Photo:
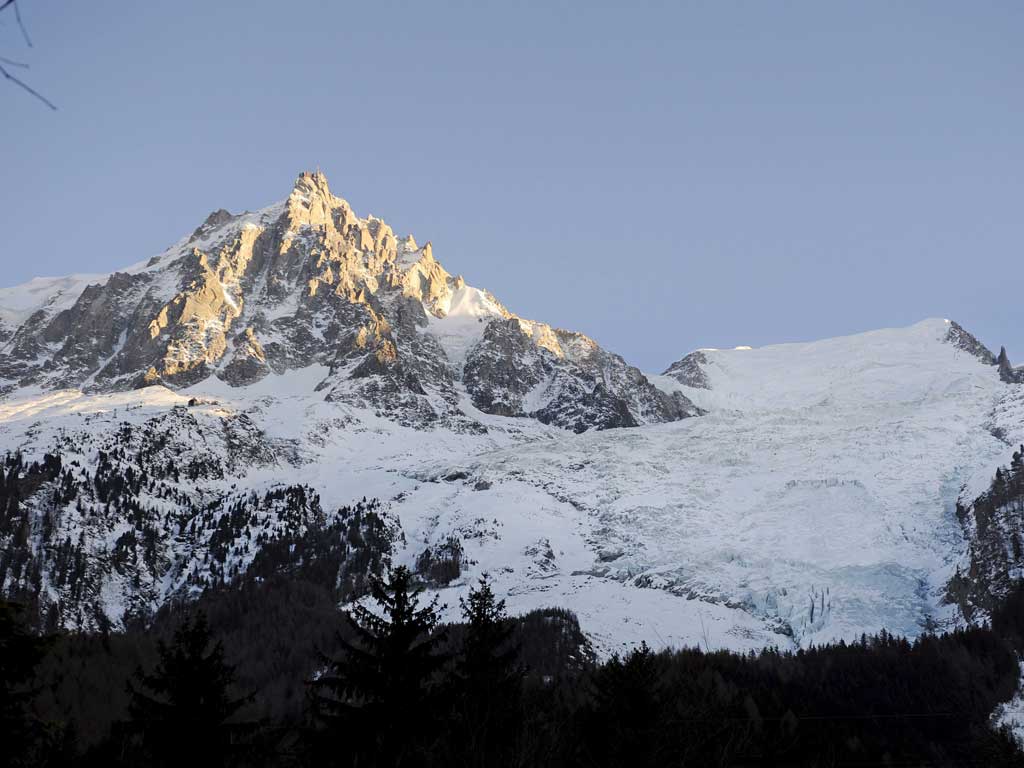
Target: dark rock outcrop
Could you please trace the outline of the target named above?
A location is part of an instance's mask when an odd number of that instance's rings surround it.
[[[947,599],[957,605],[968,620],[989,615],[1006,595],[1013,583],[1024,575],[1024,446],[1014,453],[1010,466],[997,469],[989,490],[968,504],[958,504],[956,511],[969,543],[966,565],[959,567],[947,586]]]
[[[947,342],[972,355],[985,364],[996,365],[996,356],[972,334],[967,331],[955,321],[950,321],[946,338]]]
[[[710,389],[710,384],[703,367],[708,361],[704,352],[698,350],[687,355],[666,369],[663,375],[670,376],[685,386],[697,389]]]
[[[1005,347],[1001,347],[997,362],[1000,379],[1004,382],[1009,383],[1024,383],[1024,369],[1013,367],[1010,362]]]

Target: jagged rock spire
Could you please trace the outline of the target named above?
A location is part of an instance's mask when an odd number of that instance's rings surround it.
[[[1001,346],[997,361],[1000,379],[1007,383],[1024,383],[1024,370],[1015,369],[1010,362],[1005,346]]]

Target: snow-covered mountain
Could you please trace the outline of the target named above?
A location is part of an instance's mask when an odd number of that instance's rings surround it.
[[[7,342],[0,357],[0,391],[9,393],[32,385],[44,390],[73,387],[92,394],[162,385],[180,389],[215,377],[235,387],[245,387],[272,375],[317,365],[328,369],[314,385],[328,400],[372,408],[414,425],[464,422],[463,396],[484,413],[528,417],[578,431],[678,420],[698,413],[683,396],[659,391],[638,371],[585,336],[514,316],[494,296],[450,275],[433,257],[430,243],[420,248],[411,236],[398,239],[386,223],[374,217],[358,218],[346,201],[332,195],[323,174],[301,174],[288,200],[257,213],[234,216],[223,210],[214,212],[191,236],[151,260],[108,276],[41,280],[0,293],[0,332]]]
[[[518,317],[489,293],[452,276],[413,237],[398,238],[381,219],[357,217],[320,174],[302,174],[287,201],[253,214],[213,213],[191,236],[154,258],[114,275],[42,279],[0,292],[0,450],[11,453],[0,486],[0,586],[31,598],[52,624],[88,627],[148,614],[164,601],[304,553],[330,552],[333,579],[358,585],[360,568],[389,559],[419,568],[455,614],[462,589],[488,570],[515,611],[553,605],[574,609],[600,649],[627,643],[752,647],[800,645],[882,629],[908,634],[963,620],[948,584],[968,572],[981,544],[965,513],[1024,439],[1024,376],[955,323],[943,320],[812,343],[693,352],[657,376],[647,376],[584,336]],[[382,502],[371,516],[350,506],[365,496]]]

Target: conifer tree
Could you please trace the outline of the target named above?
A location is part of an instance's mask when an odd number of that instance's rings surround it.
[[[330,752],[319,756],[339,765],[379,766],[421,766],[430,745],[438,736],[431,723],[437,715],[437,673],[447,659],[438,649],[444,634],[435,631],[438,623],[437,598],[421,608],[419,597],[423,589],[415,584],[413,574],[405,567],[396,567],[387,578],[371,578],[371,593],[379,613],[360,603],[347,616],[354,639],[339,638],[343,654],[329,662],[329,672],[312,683],[314,716],[326,728],[320,747]]]
[[[252,697],[232,698],[229,693],[235,682],[235,669],[225,662],[222,643],[213,641],[205,615],[200,612],[178,627],[169,645],[161,641],[158,646],[159,660],[152,674],[137,670],[135,683],[129,683],[131,721],[128,729],[142,737],[141,747],[149,764],[176,766],[222,766],[228,764],[233,735],[247,727],[229,722]]]
[[[512,639],[514,628],[506,613],[504,600],[498,601],[485,574],[466,599],[460,601],[466,628],[462,649],[456,663],[455,675],[457,720],[461,731],[459,742],[467,759],[463,761],[465,765],[487,766],[511,763],[510,755],[521,718],[520,708],[524,670],[518,662],[520,649]]]
[[[25,624],[22,606],[0,599],[0,734],[4,734],[0,742],[0,766],[34,765],[32,751],[39,736],[37,724],[28,709],[34,692],[30,686],[35,669],[45,653],[49,642],[32,634]]]
[[[642,766],[658,766],[659,737],[663,735],[660,725],[661,707],[658,700],[659,672],[655,656],[645,642],[624,659],[615,655],[597,671],[594,681],[594,713],[588,745],[594,751],[596,765],[615,766],[625,765]]]

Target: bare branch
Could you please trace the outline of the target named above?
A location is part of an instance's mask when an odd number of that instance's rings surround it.
[[[57,107],[38,92],[16,77],[12,75],[0,64],[0,73],[3,77],[19,86],[38,99],[53,110],[56,111]]]
[[[0,74],[7,80],[18,86],[39,100],[51,109],[57,111],[56,105],[16,76],[12,75],[4,65],[26,69],[30,68],[28,64],[0,56]],[[17,23],[28,47],[33,47],[33,44],[21,17],[17,0],[0,0],[0,13],[9,7],[13,7]]]
[[[20,7],[17,3],[17,0],[11,0],[15,13],[17,22],[21,30],[28,47],[33,47],[33,45],[26,28],[22,20],[20,13]]]
[[[3,0],[0,3],[0,12],[10,6],[12,6],[14,10],[17,23],[28,47],[33,47],[33,44],[29,36],[20,14],[20,8],[17,4],[17,0]]]

